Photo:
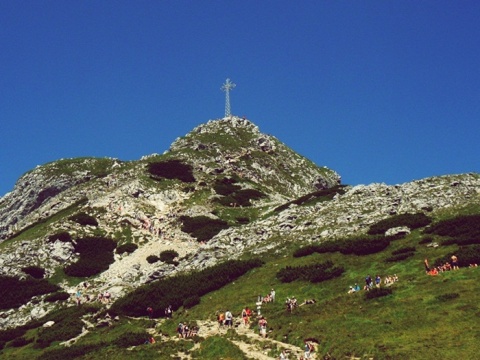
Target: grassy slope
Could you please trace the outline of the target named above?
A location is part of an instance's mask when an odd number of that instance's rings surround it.
[[[269,336],[278,340],[301,346],[303,339],[308,337],[318,339],[317,353],[322,355],[328,352],[333,358],[342,359],[347,355],[354,355],[361,358],[388,359],[435,359],[459,356],[463,359],[474,359],[478,356],[480,334],[477,285],[480,280],[480,270],[465,268],[432,277],[425,275],[422,262],[427,257],[431,264],[438,258],[456,249],[457,245],[433,248],[418,244],[422,236],[420,231],[416,231],[404,239],[394,241],[386,250],[380,253],[361,257],[351,255],[331,254],[317,254],[302,258],[293,258],[290,254],[277,258],[265,256],[266,264],[261,268],[255,269],[235,282],[217,291],[204,296],[201,304],[187,311],[180,311],[175,314],[174,323],[199,319],[215,320],[215,311],[229,309],[238,317],[244,305],[254,309],[257,295],[265,295],[273,286],[277,294],[277,302],[263,306],[262,312],[267,318],[272,331]],[[79,340],[78,345],[105,342],[99,349],[81,358],[84,359],[116,358],[149,359],[168,358],[179,350],[188,351],[194,345],[190,342],[172,342],[140,347],[132,352],[112,345],[119,336],[128,331],[146,327],[145,322],[125,319],[112,328],[104,329],[94,329],[92,333]],[[339,278],[318,284],[311,284],[304,282],[280,283],[275,276],[276,272],[283,267],[322,262],[329,259],[345,268],[345,273]],[[393,294],[384,298],[365,300],[363,293],[347,295],[348,286],[357,282],[361,285],[366,274],[383,276],[394,274],[399,276],[399,282],[393,285]],[[33,358],[42,352],[29,345],[23,348],[6,348],[1,355],[14,359]],[[417,250],[414,257],[395,263],[387,263],[383,260],[390,256],[392,251],[408,246],[415,246]],[[301,307],[292,314],[286,313],[283,303],[286,297],[296,296],[300,303],[303,299],[316,298],[317,304]],[[458,293],[460,297],[450,300],[438,300],[439,295]],[[174,326],[166,326],[162,331],[174,336]],[[465,209],[459,213],[478,213],[477,207]],[[35,330],[31,330],[30,336],[35,336]],[[204,352],[202,358],[211,358]]]

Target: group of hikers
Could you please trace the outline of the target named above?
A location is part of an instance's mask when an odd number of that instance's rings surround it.
[[[431,276],[435,276],[439,274],[440,273],[453,270],[458,270],[459,268],[459,263],[458,259],[456,255],[452,255],[450,259],[452,261],[448,262],[448,261],[438,266],[430,267],[427,259],[424,260],[424,265],[426,274]],[[469,268],[474,268],[478,267],[478,264],[474,263],[469,264]]]
[[[380,288],[382,284],[382,281],[385,286],[389,286],[398,281],[398,277],[396,274],[387,276],[382,280],[381,276],[377,274],[374,279],[369,275],[368,274],[365,278],[365,285],[363,286],[363,290],[368,291],[372,290],[375,286],[375,288]],[[349,286],[349,289],[347,293],[350,294],[360,291],[361,289],[357,282],[353,286]]]
[[[106,304],[110,303],[111,298],[111,294],[107,291],[98,293],[96,297],[86,293],[90,287],[90,284],[87,282],[83,282],[81,286],[80,284],[74,296],[75,303],[79,306],[84,302],[90,302],[95,300],[95,299],[102,303],[102,304]]]
[[[195,336],[198,334],[199,327],[197,326],[189,326],[188,324],[180,322],[177,327],[176,331],[179,338],[187,338]]]
[[[299,360],[304,360],[311,359],[311,354],[315,351],[315,347],[312,341],[308,341],[306,338],[304,341],[304,345],[303,354],[300,358]],[[288,356],[289,352],[285,349],[283,349],[280,354],[278,358],[280,360],[288,360]]]

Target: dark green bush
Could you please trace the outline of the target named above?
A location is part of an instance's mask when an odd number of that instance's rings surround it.
[[[183,305],[184,308],[187,309],[191,308],[196,305],[200,303],[201,300],[199,296],[193,296],[184,300]]]
[[[415,252],[416,250],[416,248],[414,247],[402,247],[392,252],[392,255],[396,255],[406,253]]]
[[[64,301],[69,299],[70,297],[71,296],[67,293],[62,291],[59,292],[56,292],[46,296],[45,299],[46,303],[47,302]]]
[[[365,293],[365,297],[367,300],[370,299],[387,296],[393,293],[392,289],[390,288],[373,288]]]
[[[302,247],[296,250],[293,255],[295,257],[301,257],[310,255],[314,253],[328,253],[340,251],[343,254],[367,255],[379,252],[383,250],[389,246],[390,242],[394,237],[374,236],[376,237],[366,236],[361,237],[350,238],[324,242],[316,245],[309,245],[305,247]]]
[[[428,244],[433,242],[434,240],[435,239],[431,236],[426,236],[422,238],[419,242],[419,244]]]
[[[28,278],[25,280],[21,280],[15,277],[4,276],[0,276],[0,310],[5,309],[16,308],[26,303],[34,296],[42,295],[57,291],[59,287],[50,283],[46,280],[42,279],[41,280]]]
[[[449,245],[456,244],[460,246],[473,245],[480,245],[480,237],[472,238],[474,237],[464,237],[456,239],[453,241],[451,242],[448,240],[442,242],[442,245]]]
[[[121,245],[116,248],[116,253],[118,254],[129,253],[129,254],[134,252],[138,247],[139,246],[133,243],[126,243],[122,245]]]
[[[45,269],[37,266],[29,266],[22,268],[22,271],[27,274],[31,276],[36,279],[43,279],[45,274]]]
[[[314,204],[318,202],[331,200],[335,195],[340,194],[345,194],[345,185],[338,185],[331,188],[319,190],[305,195],[297,199],[288,202],[274,209],[275,212],[280,212],[288,208],[291,204],[300,205],[309,205]]]
[[[220,195],[227,196],[233,194],[237,191],[241,190],[241,186],[234,184],[237,182],[235,179],[227,178],[222,178],[224,179],[217,180],[213,186],[214,189],[216,193]]]
[[[24,335],[26,331],[27,330],[21,327],[16,327],[18,328],[14,328],[0,331],[0,342],[6,343]]]
[[[457,293],[445,293],[447,294],[443,294],[436,296],[436,299],[439,301],[446,301],[455,299],[459,297],[460,295]]]
[[[189,234],[194,237],[199,241],[205,241],[210,240],[214,236],[224,229],[229,228],[228,223],[220,219],[214,219],[204,216],[191,217],[185,216],[181,216],[180,219],[182,221],[182,225],[181,230]]]
[[[162,162],[152,162],[147,165],[147,169],[154,179],[162,178],[173,179],[177,179],[183,182],[196,182],[192,172],[192,166],[187,164],[182,163],[180,160],[169,160]]]
[[[23,337],[19,337],[8,343],[8,346],[11,347],[22,347],[27,345],[32,342],[33,342],[33,339],[28,339],[22,336]]]
[[[58,240],[58,241],[65,242],[71,242],[72,239],[69,233],[67,232],[58,232],[60,233],[53,234],[49,236],[47,242],[53,243],[54,242]]]
[[[174,263],[174,259],[178,257],[180,255],[174,250],[165,250],[160,253],[160,259],[161,261],[167,263],[172,264]]]
[[[242,189],[241,186],[234,184],[237,183],[237,179],[227,178],[222,178],[224,179],[217,180],[214,185],[214,191],[218,194],[223,196],[214,200],[214,201],[224,206],[251,206],[251,200],[256,200],[267,196],[262,192],[255,189]]]
[[[476,237],[480,236],[480,215],[469,215],[465,216],[462,216],[451,219],[441,221],[435,224],[424,230],[424,233],[429,234],[433,234],[441,236],[456,237]]]
[[[327,241],[317,245],[310,245],[297,249],[293,254],[294,257],[302,257],[310,255],[316,253],[328,253],[340,251],[343,244],[341,240],[336,241]]]
[[[390,239],[382,236],[377,237],[361,237],[350,239],[345,240],[341,246],[340,252],[343,254],[367,255],[379,252],[383,250],[388,247],[390,243]]]
[[[451,245],[456,244],[462,246],[480,244],[480,215],[468,215],[466,216],[461,216],[451,219],[440,221],[424,231],[425,233],[438,235],[449,238],[441,242],[442,245]]]
[[[114,344],[122,348],[126,348],[132,346],[138,346],[144,344],[146,340],[148,340],[151,336],[145,331],[139,331],[135,332],[131,331],[123,334],[118,338],[114,341]]]
[[[413,256],[414,256],[414,252],[403,252],[405,253],[400,253],[392,256],[385,259],[385,262],[395,262],[402,261]]]
[[[233,195],[233,197],[236,205],[241,206],[251,206],[251,200],[257,200],[265,197],[266,195],[262,192],[258,190],[254,189],[243,189],[238,191]]]
[[[388,230],[396,227],[405,226],[411,229],[415,229],[426,226],[431,223],[431,219],[426,215],[422,213],[416,213],[414,214],[404,214],[396,215],[386,219],[380,221],[370,227],[368,233],[370,235],[383,235]]]
[[[281,282],[288,283],[297,280],[305,280],[314,283],[325,281],[336,277],[341,276],[344,271],[343,267],[335,267],[331,260],[324,263],[320,263],[312,265],[292,267],[288,266],[282,269],[277,272],[276,276]]]
[[[160,261],[160,258],[158,256],[154,255],[149,255],[146,259],[148,263],[152,264],[153,263]]]
[[[113,250],[116,248],[116,241],[107,238],[99,237],[87,237],[76,240],[78,241],[74,246],[76,252],[80,254],[80,259],[76,262],[65,267],[64,271],[66,275],[76,277],[87,277],[95,275],[108,269],[110,264],[114,262]]]
[[[146,316],[145,308],[151,304],[155,304],[154,312],[154,317],[164,316],[164,312],[155,309],[164,309],[170,305],[174,311],[183,305],[185,299],[196,296],[200,297],[212,291],[218,290],[225,285],[230,283],[253,268],[261,266],[262,262],[257,259],[245,261],[233,260],[220,264],[211,267],[198,272],[166,278],[151,283],[140,287],[115,302],[110,309],[112,314],[132,316]]]
[[[86,213],[81,212],[83,213],[78,213],[69,217],[69,220],[73,221],[83,226],[89,225],[94,226],[98,226],[98,223],[96,219],[92,216]]]

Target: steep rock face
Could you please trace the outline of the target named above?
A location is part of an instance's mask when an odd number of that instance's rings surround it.
[[[55,198],[64,191],[78,185],[89,181],[100,176],[104,176],[110,167],[114,164],[114,160],[108,159],[74,159],[70,160],[61,160],[38,167],[22,176],[17,182],[13,191],[5,195],[0,201],[0,241],[5,239],[14,232],[19,230],[31,223],[35,222],[41,218],[37,210],[50,202],[50,213],[54,213],[70,205],[69,203],[65,203],[61,204],[55,203]],[[76,201],[81,196],[75,196],[72,202]]]

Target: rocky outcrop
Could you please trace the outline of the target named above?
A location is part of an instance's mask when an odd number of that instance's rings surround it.
[[[74,193],[70,199],[59,201],[59,195],[71,188],[105,175],[110,167],[115,164],[114,159],[72,159],[70,160],[61,160],[38,167],[22,176],[17,182],[13,190],[0,199],[0,241],[4,240],[11,235],[36,222],[43,220],[47,217],[69,206],[85,196],[80,192]],[[43,207],[42,211],[38,210]]]

